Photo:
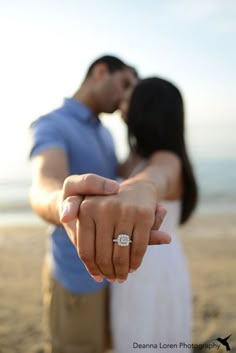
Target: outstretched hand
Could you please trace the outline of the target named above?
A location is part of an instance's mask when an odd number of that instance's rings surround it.
[[[80,205],[86,195],[107,195],[116,194],[119,189],[119,183],[113,180],[94,174],[84,174],[82,175],[72,175],[66,178],[63,185],[59,208],[60,210],[60,220],[64,227],[70,239],[75,246],[77,246],[77,230],[78,216]]]
[[[128,183],[122,183],[120,187],[116,182],[93,174],[89,174],[84,176],[72,176],[67,178],[64,184],[61,206],[61,220],[72,242],[75,246],[80,257],[92,277],[98,281],[102,281],[104,276],[111,281],[117,279],[121,281],[125,280],[129,272],[136,270],[140,265],[148,244],[151,245],[170,244],[171,240],[170,236],[166,233],[158,230],[166,213],[165,209],[158,205],[157,207],[152,194],[152,190],[146,185],[145,189],[140,185],[132,186]],[[117,244],[113,243],[113,237],[117,237],[121,233],[125,233],[131,235],[133,243],[131,247],[121,247]],[[108,198],[100,195],[113,195]],[[84,195],[97,195],[91,196],[85,198]],[[77,218],[79,215],[79,222]]]

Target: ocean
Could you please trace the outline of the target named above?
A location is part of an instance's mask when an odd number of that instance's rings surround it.
[[[232,158],[202,158],[193,160],[193,165],[199,187],[200,199],[199,197],[198,211],[202,212],[235,213],[236,217],[236,159]],[[42,222],[30,209],[28,199],[30,184],[30,180],[18,180],[17,178],[9,180],[0,180],[0,225],[13,224],[33,224],[37,222]]]

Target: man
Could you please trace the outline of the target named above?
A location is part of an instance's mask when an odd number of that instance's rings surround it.
[[[55,353],[64,352],[104,352],[104,335],[106,320],[104,315],[106,298],[106,281],[102,281],[104,276],[111,281],[118,280],[123,282],[130,270],[134,270],[140,265],[146,246],[139,235],[132,245],[133,253],[130,269],[128,262],[128,247],[121,249],[115,242],[116,258],[113,262],[111,254],[113,242],[98,236],[96,240],[91,229],[91,212],[104,220],[100,233],[112,235],[111,229],[117,216],[121,215],[118,233],[131,232],[131,227],[136,226],[137,232],[145,234],[145,243],[153,225],[157,230],[161,220],[155,222],[156,198],[156,183],[167,185],[163,177],[156,178],[156,167],[150,166],[140,175],[119,187],[116,182],[104,178],[116,179],[117,162],[111,136],[99,120],[98,114],[102,112],[111,113],[118,108],[127,91],[135,85],[137,80],[133,70],[119,59],[108,55],[97,60],[91,65],[81,86],[72,98],[66,100],[62,107],[32,123],[33,143],[31,153],[33,172],[33,179],[31,195],[31,204],[36,213],[46,220],[56,225],[50,239],[48,264],[45,268],[44,282],[46,287],[45,303],[49,313],[50,337],[50,350]],[[106,207],[101,210],[99,196],[91,203],[88,197],[84,199],[77,195],[106,195],[117,193],[118,200],[109,196],[112,205],[102,202]],[[160,242],[154,233],[153,243]],[[173,171],[164,170],[168,177]],[[80,205],[79,222],[76,217]],[[107,220],[104,216],[104,211],[109,215]],[[89,222],[86,221],[86,215],[90,215]],[[102,175],[100,179],[94,174]],[[124,219],[125,212],[129,216]],[[144,222],[140,223],[141,215]],[[126,262],[122,264],[122,257]]]

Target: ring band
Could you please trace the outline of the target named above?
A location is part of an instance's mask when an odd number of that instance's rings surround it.
[[[129,235],[125,234],[119,234],[118,237],[113,239],[113,242],[118,244],[118,245],[123,247],[128,246],[132,243],[132,240],[131,240]]]

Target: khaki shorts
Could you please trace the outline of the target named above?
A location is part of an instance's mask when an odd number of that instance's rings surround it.
[[[108,288],[103,289],[91,294],[74,294],[63,288],[52,276],[51,270],[47,260],[45,260],[42,276],[43,288],[43,328],[45,339],[45,352],[50,353],[104,353],[106,349],[110,348],[110,339],[108,313]]]

